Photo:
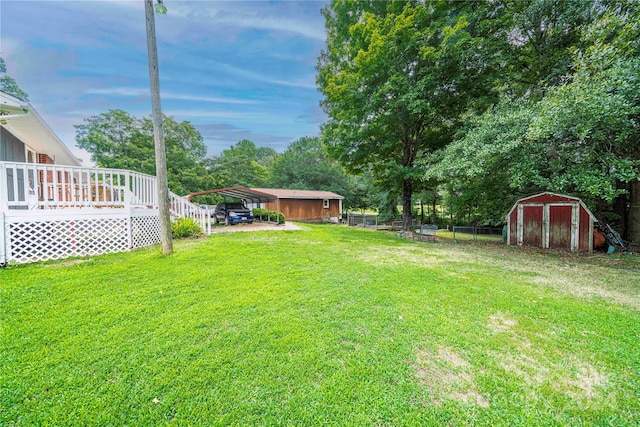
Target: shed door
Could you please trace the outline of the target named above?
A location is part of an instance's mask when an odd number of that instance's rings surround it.
[[[549,205],[549,247],[569,250],[573,250],[572,243],[572,235],[575,229],[573,217],[573,205]]]
[[[539,247],[543,246],[543,205],[521,205],[522,209],[519,221],[522,225],[519,243],[530,246]]]

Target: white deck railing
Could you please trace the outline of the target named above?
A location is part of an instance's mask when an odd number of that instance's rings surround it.
[[[211,234],[211,221],[208,210],[201,209],[196,205],[188,201],[188,200],[173,193],[170,193],[170,207],[171,215],[175,217],[186,217],[193,218],[200,226],[205,233]]]
[[[0,162],[0,266],[9,263],[24,263],[125,251],[155,244],[160,242],[160,228],[156,177],[126,170],[91,168],[12,162]],[[172,217],[192,217],[207,234],[211,233],[210,219],[207,211],[170,192],[170,209]]]
[[[0,162],[0,212],[12,209],[28,209],[89,208],[115,208],[136,207],[157,208],[157,182],[155,177],[127,170],[92,168],[12,162]]]

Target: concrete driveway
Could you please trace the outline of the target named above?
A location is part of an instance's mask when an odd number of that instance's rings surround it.
[[[212,234],[216,233],[227,232],[239,232],[262,231],[268,230],[272,231],[289,230],[302,230],[303,228],[299,226],[289,222],[279,225],[268,223],[261,223],[257,223],[247,224],[241,224],[225,226],[212,226],[211,231]]]

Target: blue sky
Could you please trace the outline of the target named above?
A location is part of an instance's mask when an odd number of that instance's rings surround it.
[[[326,118],[319,105],[321,97],[315,85],[315,64],[325,41],[324,20],[319,12],[327,1],[197,1],[165,0],[168,15],[156,15],[160,78],[163,112],[177,119],[190,121],[203,135],[209,155],[216,155],[245,137],[259,146],[269,146],[281,152],[295,139],[319,134],[319,126]],[[8,72],[29,95],[31,103],[63,141],[88,165],[88,155],[75,147],[75,125],[82,123],[84,118],[114,109],[121,109],[139,117],[150,115],[150,104],[144,8],[144,1],[84,0],[0,0],[0,54],[5,60]]]

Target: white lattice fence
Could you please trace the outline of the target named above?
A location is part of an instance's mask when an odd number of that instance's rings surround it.
[[[132,241],[131,245],[132,249],[153,245],[161,242],[161,236],[159,216],[157,215],[150,215],[132,216],[131,221],[131,233]]]
[[[7,254],[7,263],[28,263],[49,260],[62,259],[75,256],[89,256],[110,253],[128,251],[130,247],[129,236],[129,220],[126,215],[119,215],[106,216],[86,215],[72,218],[57,218],[53,216],[47,219],[35,216],[31,218],[14,218],[8,217]]]

